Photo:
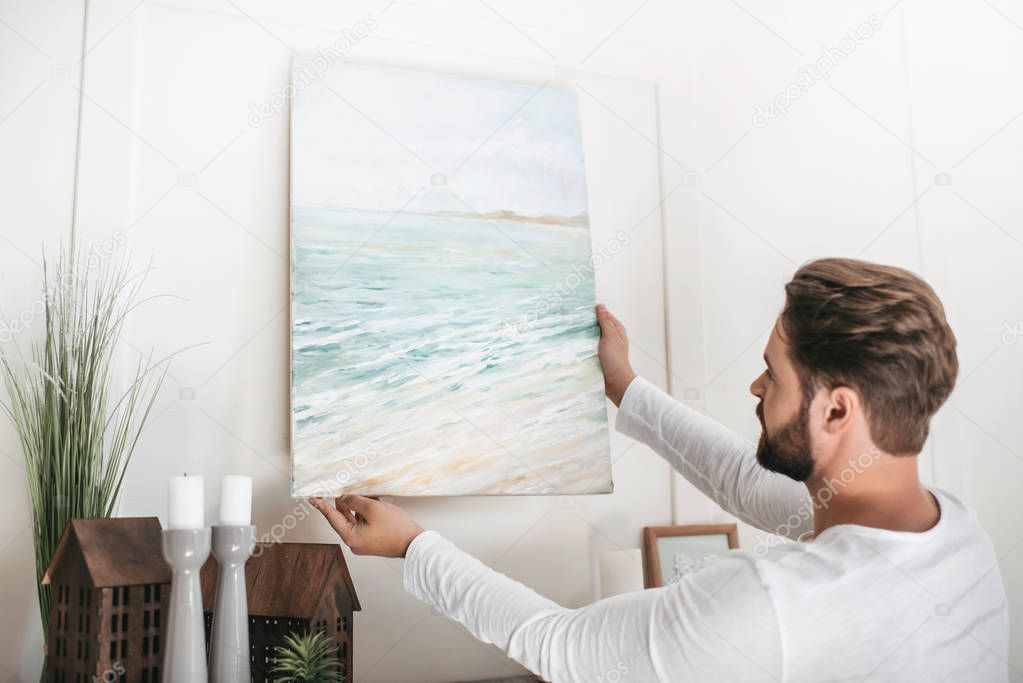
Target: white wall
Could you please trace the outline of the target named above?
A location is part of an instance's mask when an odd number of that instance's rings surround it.
[[[0,317],[7,326],[3,330],[17,329],[17,319],[32,324],[32,303],[39,301],[43,241],[52,243],[68,237],[71,223],[78,96],[69,78],[77,73],[81,51],[82,9],[81,2],[58,0],[44,4],[0,2],[0,139],[0,307]],[[0,681],[32,681],[41,660],[31,522],[23,463],[17,441],[6,419],[0,419],[0,556],[0,606],[5,618],[0,621]]]
[[[586,72],[656,85],[657,120],[638,110],[605,111],[607,126],[616,122],[634,136],[625,154],[659,153],[661,197],[642,198],[614,218],[644,237],[631,257],[598,276],[601,293],[634,330],[636,364],[675,393],[753,439],[758,431],[746,387],[760,369],[760,352],[782,300],[781,286],[800,262],[820,255],[858,256],[915,268],[938,288],[960,341],[961,386],[938,416],[922,462],[925,477],[960,494],[976,508],[996,544],[1013,611],[1013,680],[1023,680],[1023,528],[1017,484],[1023,474],[1019,427],[1021,346],[1002,341],[1003,324],[1023,320],[1021,196],[1015,186],[1023,132],[1020,90],[1023,14],[1002,3],[903,0],[842,5],[793,3],[643,2],[366,2],[339,7],[326,3],[167,3],[91,2],[83,121],[80,226],[92,240],[114,229],[128,230],[138,257],[155,259],[151,287],[190,299],[163,302],[133,323],[129,340],[141,349],[210,341],[176,363],[161,410],[132,469],[122,514],[151,514],[164,508],[159,482],[171,471],[248,469],[259,477],[261,532],[285,515],[286,415],[281,409],[287,379],[280,357],[287,338],[284,283],[286,150],[280,120],[243,132],[250,92],[272,94],[284,84],[285,43],[308,47],[372,12],[380,25],[352,54],[371,60],[422,60],[472,72],[495,70],[528,78],[563,62]],[[403,502],[414,514],[484,560],[567,605],[593,599],[593,558],[604,547],[635,545],[640,526],[667,521],[673,506],[677,522],[728,519],[682,481],[670,501],[663,468],[651,454],[616,437],[615,495],[605,500],[487,499],[434,499]],[[68,231],[76,102],[68,80],[50,77],[52,63],[73,64],[80,50],[81,4],[45,6],[0,3],[0,49],[5,65],[0,93],[0,157],[3,161],[2,301],[5,317],[30,301],[39,270],[19,249],[33,254]],[[402,593],[398,562],[353,557],[352,565],[365,610],[357,619],[357,677],[366,681],[435,681],[501,674],[518,669]],[[38,653],[27,506],[16,444],[3,427],[0,510],[11,520],[0,533],[4,612],[20,616],[0,625],[0,673],[9,680],[32,680]],[[874,13],[881,28],[764,128],[752,124],[753,107],[783,92],[805,66]],[[666,252],[657,256],[656,216],[641,218],[662,199]],[[293,539],[330,538],[316,521],[290,532]],[[667,335],[657,310],[666,291],[670,316]],[[178,185],[180,173],[194,173],[197,185]],[[951,185],[934,185],[937,173],[951,173]]]
[[[913,130],[911,139],[917,196],[926,191],[916,205],[923,272],[932,280],[942,297],[960,344],[960,380],[948,406],[940,412],[932,432],[935,479],[971,502],[994,542],[1009,599],[1013,630],[1011,657],[1013,681],[1023,680],[1023,506],[1019,494],[1023,471],[1023,424],[1019,418],[1023,395],[1023,346],[1009,330],[1023,330],[1023,227],[1023,199],[1017,182],[1023,150],[1023,94],[1017,86],[1023,65],[1023,12],[1018,4],[984,3],[965,11],[960,4],[943,0],[924,6],[908,2],[904,9]],[[935,186],[935,174],[949,174],[951,184]]]

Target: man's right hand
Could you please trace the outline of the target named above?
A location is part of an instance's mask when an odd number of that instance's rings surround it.
[[[597,306],[596,313],[601,332],[598,348],[598,354],[605,380],[605,395],[618,407],[627,387],[636,376],[630,365],[628,357],[628,340],[625,327],[617,318],[610,313],[603,304]]]

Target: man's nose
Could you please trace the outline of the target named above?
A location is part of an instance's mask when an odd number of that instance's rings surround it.
[[[751,384],[749,388],[751,394],[758,398],[763,398],[763,379],[764,375],[762,372]]]

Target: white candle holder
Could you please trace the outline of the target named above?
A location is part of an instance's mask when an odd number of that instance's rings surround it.
[[[211,530],[207,528],[197,529],[170,529],[163,531],[162,547],[164,557],[172,569],[172,578],[167,625],[166,645],[163,658],[163,683],[207,683],[207,673],[202,601],[199,571],[211,552]]]
[[[210,675],[212,683],[250,683],[247,592],[246,587],[245,564],[254,551],[256,536],[255,525],[242,526],[213,526],[212,531],[212,553],[219,563],[217,589],[213,616],[210,653]]]

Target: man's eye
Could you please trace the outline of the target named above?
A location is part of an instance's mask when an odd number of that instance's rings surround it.
[[[771,369],[766,369],[765,371],[767,378],[772,380],[775,378],[770,370]]]

